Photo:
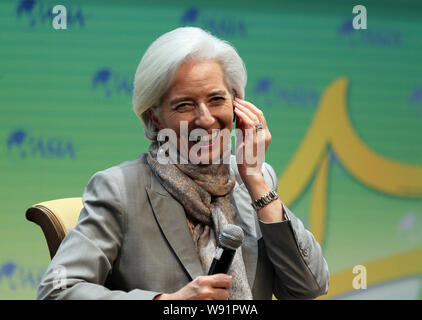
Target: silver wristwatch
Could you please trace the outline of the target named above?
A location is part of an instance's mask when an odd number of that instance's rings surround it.
[[[279,198],[279,197],[276,191],[270,191],[259,198],[252,202],[252,207],[257,211],[259,210],[271,202]]]

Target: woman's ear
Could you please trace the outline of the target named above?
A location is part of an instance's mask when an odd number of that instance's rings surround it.
[[[233,102],[234,100],[237,96],[236,90],[234,89],[232,89],[232,98]],[[236,114],[234,112],[234,104],[233,107],[233,123],[237,122],[236,121]]]
[[[163,127],[162,126],[158,118],[154,112],[153,113],[152,107],[147,110],[149,116],[153,122],[159,130]]]

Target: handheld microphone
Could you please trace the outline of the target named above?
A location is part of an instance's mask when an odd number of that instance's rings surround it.
[[[244,233],[242,229],[238,226],[231,224],[227,224],[223,229],[220,234],[218,238],[218,244],[215,255],[210,268],[208,275],[211,275],[219,273],[227,273],[230,267],[234,257],[236,250],[243,242],[244,237]]]

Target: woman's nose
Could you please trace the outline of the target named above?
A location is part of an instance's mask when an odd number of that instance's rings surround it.
[[[195,121],[195,125],[199,127],[205,128],[205,129],[210,127],[214,124],[215,120],[207,106],[203,103],[202,102],[199,106],[196,117]]]

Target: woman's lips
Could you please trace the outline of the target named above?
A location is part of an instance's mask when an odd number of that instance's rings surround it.
[[[208,136],[203,136],[197,139],[201,139],[196,143],[199,145],[200,149],[206,149],[212,147],[216,142],[220,135],[220,130],[213,130],[212,133],[207,135]]]

